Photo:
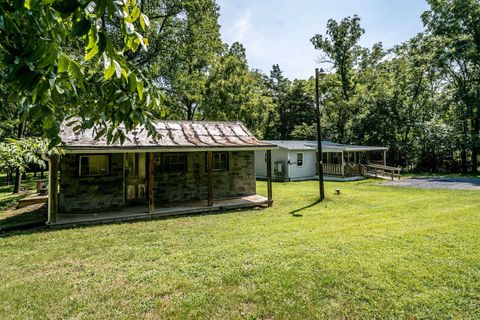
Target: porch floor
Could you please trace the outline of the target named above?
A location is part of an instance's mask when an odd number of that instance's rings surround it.
[[[249,196],[221,199],[214,200],[212,208],[207,206],[207,200],[182,203],[182,206],[156,207],[154,213],[148,214],[148,206],[140,206],[128,207],[114,211],[109,211],[96,213],[74,214],[58,214],[57,222],[50,225],[83,224],[97,222],[104,222],[125,221],[141,219],[153,217],[160,217],[187,214],[201,213],[252,207],[256,207],[266,205],[270,202],[267,198],[259,195],[251,195]]]

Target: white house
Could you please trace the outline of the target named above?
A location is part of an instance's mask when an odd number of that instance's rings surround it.
[[[363,146],[339,144],[328,141],[323,141],[322,146],[324,175],[327,177],[337,178],[354,179],[363,176],[363,165],[374,163],[384,165],[386,164],[386,153],[389,148],[381,147]],[[273,180],[277,181],[293,181],[314,179],[318,176],[317,163],[317,141],[274,141],[270,140],[264,142],[276,145],[280,148],[272,151]],[[255,152],[255,158],[256,176],[261,179],[265,179],[267,175],[266,156],[266,151],[259,150]]]

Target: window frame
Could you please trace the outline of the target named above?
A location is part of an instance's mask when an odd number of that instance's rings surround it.
[[[167,173],[183,173],[188,172],[188,153],[177,152],[175,153],[163,153],[161,154],[160,163],[160,167],[162,172]],[[182,167],[181,169],[177,168],[173,171],[172,168],[166,168],[166,163],[165,159],[168,157],[172,157],[174,156],[178,156],[176,157],[182,156],[184,159],[183,169]],[[181,162],[178,161],[174,163],[177,165]],[[171,165],[172,163],[168,164]]]
[[[217,152],[212,152],[212,171],[217,172],[225,172],[230,171],[230,155],[228,151],[215,151]],[[215,164],[221,163],[221,159],[218,159],[220,160],[216,162],[215,160],[215,156],[221,156],[222,154],[226,155],[225,166],[224,168],[215,168]],[[208,171],[208,153],[206,153],[205,158],[205,170]]]
[[[297,167],[303,167],[304,165],[304,152],[297,152],[296,155],[296,163]],[[297,156],[301,155],[301,165],[297,164],[299,163],[299,157]]]
[[[110,174],[111,164],[111,155],[109,154],[87,154],[85,155],[79,155],[78,160],[78,176],[81,177],[98,177],[107,176]],[[85,158],[91,158],[94,157],[105,157],[106,159],[106,172],[104,173],[100,173],[94,174],[90,173],[90,163],[89,166],[89,174],[83,174],[82,171],[82,167],[84,167],[82,164],[82,159]]]

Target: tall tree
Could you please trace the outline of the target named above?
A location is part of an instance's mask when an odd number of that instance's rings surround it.
[[[423,20],[429,32],[436,37],[436,45],[431,48],[435,55],[435,62],[444,72],[449,82],[454,84],[458,98],[461,102],[460,106],[463,123],[463,146],[462,156],[464,171],[466,166],[466,151],[468,147],[471,151],[472,172],[478,172],[478,154],[480,150],[480,33],[480,3],[476,0],[428,0],[432,9],[424,13]]]
[[[373,64],[378,62],[382,55],[382,49],[381,44],[375,44],[371,52],[360,46],[359,41],[364,32],[360,25],[360,17],[356,16],[344,18],[339,22],[332,19],[328,21],[326,35],[317,34],[310,40],[316,49],[320,50],[323,54],[319,62],[323,64],[331,64],[335,72],[336,78],[332,78],[334,87],[330,88],[331,94],[335,94],[336,112],[336,118],[335,122],[338,142],[342,143],[349,139],[348,134],[348,127],[354,113],[356,114],[355,105],[352,101],[356,92],[358,84],[361,79],[359,71],[360,69],[369,67]]]

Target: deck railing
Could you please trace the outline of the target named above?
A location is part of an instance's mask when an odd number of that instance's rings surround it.
[[[325,175],[342,175],[342,164],[323,164],[323,170]]]

